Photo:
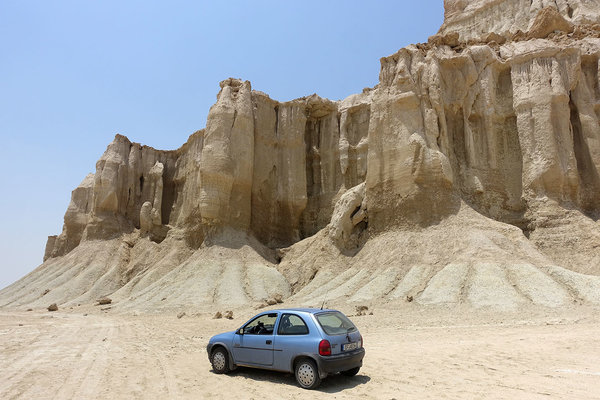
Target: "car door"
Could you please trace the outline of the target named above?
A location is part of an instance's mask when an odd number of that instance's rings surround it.
[[[281,315],[278,325],[277,334],[275,337],[274,360],[274,364],[273,368],[278,370],[291,371],[292,359],[298,354],[306,352],[306,347],[311,343],[307,339],[310,333],[307,324],[301,316],[291,313],[285,313]]]
[[[278,313],[269,313],[257,316],[238,331],[234,336],[232,353],[233,353],[234,362],[238,364],[244,364],[265,366],[269,366],[273,365],[273,350],[274,328],[278,317]]]

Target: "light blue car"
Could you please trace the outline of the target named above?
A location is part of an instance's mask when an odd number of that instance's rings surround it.
[[[339,372],[348,376],[356,376],[361,366],[365,353],[362,336],[354,324],[342,313],[336,310],[325,309],[298,308],[265,311],[255,316],[237,330],[213,336],[207,346],[208,357],[215,373],[227,373],[239,366],[252,367],[280,371],[293,372],[300,386],[307,389],[315,389],[327,375]]]

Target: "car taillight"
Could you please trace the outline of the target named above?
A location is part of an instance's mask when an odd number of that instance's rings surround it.
[[[323,356],[327,356],[331,355],[331,346],[329,341],[327,340],[322,340],[319,344],[319,354]]]
[[[363,344],[363,338],[361,334],[360,338],[360,342],[361,346],[360,345],[361,348],[364,347]]]

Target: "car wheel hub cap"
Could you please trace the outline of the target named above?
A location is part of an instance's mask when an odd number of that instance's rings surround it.
[[[310,365],[306,364],[303,364],[299,367],[298,372],[298,378],[302,385],[306,386],[310,386],[313,382],[315,378],[315,373],[313,369]]]
[[[224,369],[226,360],[225,361],[225,356],[220,352],[219,352],[214,355],[213,360],[214,367],[218,370],[220,370]]]

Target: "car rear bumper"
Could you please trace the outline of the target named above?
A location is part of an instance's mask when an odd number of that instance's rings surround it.
[[[317,359],[318,368],[321,373],[334,373],[343,371],[362,366],[362,363],[365,353],[364,347],[359,349],[345,354],[326,356],[319,356]]]

